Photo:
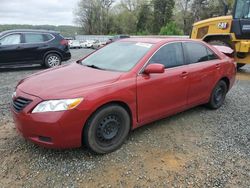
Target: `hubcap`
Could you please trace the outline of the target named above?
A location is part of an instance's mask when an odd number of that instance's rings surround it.
[[[215,91],[214,98],[216,103],[218,103],[223,99],[224,91],[222,87],[218,87]]]
[[[114,115],[110,115],[106,117],[99,123],[99,124],[97,128],[97,133],[96,131],[97,137],[97,139],[101,142],[110,142],[114,139],[115,139],[119,132],[120,128],[120,121],[118,117],[119,116]]]
[[[60,64],[60,59],[56,56],[50,56],[48,59],[48,63],[50,67],[53,67],[61,65]]]

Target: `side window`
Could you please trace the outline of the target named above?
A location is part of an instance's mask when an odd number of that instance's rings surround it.
[[[167,68],[171,68],[184,65],[185,64],[183,54],[182,44],[180,43],[172,43],[164,46],[151,58],[149,62],[150,64],[157,63],[164,65]]]
[[[40,43],[45,41],[43,35],[43,34],[30,33],[26,33],[24,34],[25,42],[26,43]]]
[[[19,34],[11,34],[13,35],[9,35],[1,39],[0,40],[1,45],[13,45],[20,44],[21,42],[21,35]]]
[[[198,43],[192,42],[185,42],[184,44],[187,54],[189,57],[190,62],[188,63],[192,64],[206,61],[210,60],[209,57],[207,49],[208,48],[203,45]]]
[[[214,55],[214,51],[213,53],[210,49],[207,49],[208,55],[208,59],[210,60],[214,60],[218,59],[218,57],[215,53]]]
[[[43,34],[44,39],[45,43],[47,41],[49,41],[54,38],[49,34]]]

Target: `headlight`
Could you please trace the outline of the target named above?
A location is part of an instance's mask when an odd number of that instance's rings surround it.
[[[83,100],[83,98],[75,98],[77,99],[73,99],[57,100],[51,100],[42,102],[36,106],[34,110],[33,109],[32,113],[52,112],[56,112],[70,110],[76,108]]]

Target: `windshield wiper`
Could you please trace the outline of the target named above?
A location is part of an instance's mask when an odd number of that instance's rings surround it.
[[[85,65],[85,66],[96,69],[101,70],[106,70],[95,65]]]

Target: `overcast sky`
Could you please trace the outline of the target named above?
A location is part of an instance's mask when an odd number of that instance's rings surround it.
[[[73,18],[74,20],[73,12],[79,0],[0,0],[0,24],[24,24],[41,25],[45,24],[54,25],[74,25]]]

